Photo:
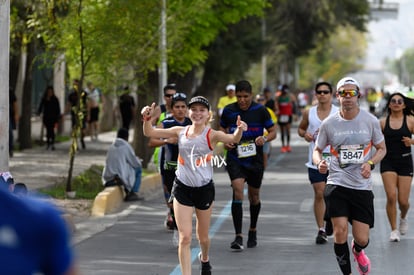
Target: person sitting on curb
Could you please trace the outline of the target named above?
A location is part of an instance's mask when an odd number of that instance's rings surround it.
[[[108,150],[106,157],[105,165],[102,176],[103,183],[106,187],[111,186],[120,185],[124,186],[126,194],[125,201],[135,201],[141,199],[136,193],[138,194],[141,183],[142,165],[140,159],[136,156],[132,147],[128,142],[129,133],[127,129],[122,128],[117,131],[117,137]]]

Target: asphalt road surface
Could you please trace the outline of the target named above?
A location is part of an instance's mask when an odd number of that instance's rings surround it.
[[[210,260],[213,267],[213,274],[260,275],[264,274],[289,275],[310,274],[314,275],[333,274],[341,274],[334,255],[332,237],[325,245],[315,245],[315,239],[317,231],[313,214],[313,191],[307,179],[307,169],[304,165],[307,157],[307,143],[297,137],[296,129],[292,129],[292,153],[280,154],[280,138],[272,142],[273,151],[265,174],[261,191],[262,206],[258,224],[258,247],[246,249],[247,233],[249,223],[248,200],[244,199],[244,214],[243,229],[245,250],[240,253],[230,251],[229,247],[234,238],[234,233],[231,216],[231,189],[227,174],[222,168],[215,173],[216,196],[210,232],[211,240]],[[160,191],[142,201],[128,204],[124,211],[117,215],[98,221],[99,225],[89,225],[102,228],[78,240],[75,246],[82,274],[94,275],[137,274],[181,274],[179,269],[177,251],[172,242],[172,233],[164,228],[163,223],[166,213],[166,209],[162,196],[160,183]],[[377,168],[374,173],[375,213],[375,226],[371,231],[370,243],[366,251],[372,262],[372,275],[397,275],[414,274],[412,260],[414,256],[414,225],[409,215],[409,230],[407,235],[402,237],[400,243],[392,243],[388,241],[390,230],[385,211],[385,198],[380,176]],[[194,234],[192,248],[193,274],[199,274],[199,263],[197,259],[199,248]],[[359,274],[353,262],[353,274]]]

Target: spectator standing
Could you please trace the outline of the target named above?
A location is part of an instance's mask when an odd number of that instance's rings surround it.
[[[24,199],[13,193],[8,190],[8,177],[11,173],[0,173],[0,230],[1,234],[0,243],[0,262],[2,274],[14,274],[75,275],[79,274],[78,270],[75,264],[75,256],[70,241],[70,236],[67,225],[56,207],[45,201],[25,196]]]
[[[14,136],[13,131],[17,129],[17,125],[19,120],[19,113],[18,109],[17,98],[13,89],[9,87],[9,157],[13,157],[14,149]]]
[[[105,186],[119,185],[124,186],[126,194],[125,201],[135,201],[141,199],[137,194],[139,190],[141,183],[142,167],[141,160],[136,156],[132,147],[128,142],[129,133],[127,129],[122,128],[117,131],[117,137],[108,150],[102,177],[103,182]]]
[[[350,246],[360,274],[369,274],[371,267],[371,263],[364,250],[369,245],[370,228],[374,227],[374,209],[371,171],[375,168],[375,164],[380,162],[386,153],[386,146],[379,122],[376,117],[359,107],[360,87],[357,81],[349,76],[340,80],[337,85],[337,96],[340,103],[340,111],[322,121],[313,154],[313,160],[320,173],[324,174],[328,172],[327,185],[324,192],[326,202],[327,216],[332,220],[334,237],[334,250],[338,264],[343,274],[351,275],[350,253],[348,245],[348,223],[351,223],[353,240]],[[323,157],[323,151],[327,145],[331,146],[332,157],[329,164]]]
[[[244,185],[247,181],[248,187],[248,195],[250,206],[250,224],[248,235],[247,248],[257,247],[257,223],[261,207],[260,196],[260,189],[264,172],[263,153],[263,147],[265,143],[275,139],[276,135],[276,125],[273,123],[269,113],[264,106],[253,101],[252,86],[247,80],[241,80],[236,83],[236,92],[237,102],[228,105],[224,108],[220,123],[220,129],[226,133],[232,133],[237,129],[236,120],[238,116],[250,126],[243,135],[240,142],[225,143],[225,147],[228,151],[226,156],[227,170],[230,178],[233,191],[232,202],[232,215],[235,234],[235,240],[231,243],[230,248],[234,251],[240,251],[244,250],[243,241],[242,229],[243,213]],[[268,130],[268,135],[264,136],[264,129]]]
[[[61,113],[59,101],[55,94],[52,86],[48,86],[45,91],[38,108],[38,115],[41,115],[43,113],[42,121],[46,129],[47,149],[55,150],[54,144],[55,142],[55,127],[56,129],[61,117]]]
[[[122,124],[122,128],[128,129],[129,130],[130,129],[130,125],[133,120],[135,116],[135,107],[136,109],[134,98],[130,95],[129,88],[130,87],[126,86],[125,85],[123,93],[119,98],[119,110],[121,114]]]
[[[151,123],[154,113],[155,103],[142,109],[144,135],[155,138],[168,138],[173,137],[178,139],[179,155],[175,181],[172,192],[174,211],[179,233],[179,244],[178,253],[182,275],[191,275],[191,261],[192,217],[195,207],[197,236],[201,251],[198,256],[202,275],[210,275],[212,270],[209,259],[210,240],[209,235],[209,229],[215,192],[213,180],[213,150],[218,142],[229,143],[238,143],[243,133],[247,128],[247,124],[240,120],[240,116],[234,118],[235,125],[234,134],[227,134],[212,129],[208,126],[211,120],[210,105],[206,98],[199,96],[192,98],[189,102],[189,117],[193,124],[183,127],[177,126],[166,129],[153,128]]]
[[[98,139],[98,135],[99,129],[98,125],[100,109],[100,104],[102,101],[102,95],[99,89],[94,86],[93,83],[89,82],[87,84],[88,90],[87,95],[88,99],[87,101],[88,105],[87,107],[88,113],[88,117],[87,119],[89,127],[89,132],[91,139],[92,140],[96,140]]]
[[[413,174],[413,161],[411,151],[411,147],[414,143],[412,136],[414,132],[414,100],[407,97],[400,93],[394,93],[389,98],[387,104],[387,116],[380,120],[381,127],[385,138],[385,142],[387,149],[387,153],[381,163],[380,170],[387,199],[386,208],[387,215],[391,228],[390,241],[396,242],[400,241],[400,235],[405,235],[408,229],[407,214],[410,206],[409,199]],[[397,230],[397,202],[400,210],[399,221],[399,227]]]
[[[313,163],[312,158],[313,151],[315,146],[315,142],[318,135],[320,126],[323,120],[329,116],[337,112],[338,108],[332,104],[333,89],[330,83],[324,82],[318,82],[315,87],[315,94],[317,101],[317,105],[313,106],[309,109],[303,111],[301,120],[298,129],[298,135],[303,138],[309,143],[308,156],[308,160],[306,164],[308,168],[308,176],[313,188],[314,194],[314,200],[313,207],[316,224],[318,228],[318,232],[316,238],[316,244],[325,244],[328,240],[327,236],[331,234],[332,224],[328,221],[325,228],[324,220],[325,212],[324,192],[328,174],[321,174]],[[329,162],[331,157],[330,150],[330,145],[323,149],[323,157]]]

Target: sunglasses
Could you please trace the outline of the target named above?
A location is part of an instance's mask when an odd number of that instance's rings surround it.
[[[395,104],[401,105],[405,102],[404,101],[403,99],[396,99],[394,98],[390,100],[390,103]]]
[[[358,95],[359,95],[359,94],[358,90],[350,89],[352,90],[342,90],[338,91],[338,95],[341,97],[350,96],[350,97],[354,97]]]
[[[317,94],[319,95],[324,94],[328,94],[332,93],[328,90],[317,90],[316,93]]]
[[[186,94],[182,93],[176,93],[172,96],[173,98],[173,100],[183,100],[187,99],[187,98]]]
[[[174,96],[174,94],[164,94],[165,97],[169,98]]]

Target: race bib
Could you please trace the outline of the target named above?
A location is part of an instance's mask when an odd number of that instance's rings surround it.
[[[289,115],[280,115],[279,118],[279,122],[282,123],[288,123],[289,121]]]
[[[352,164],[362,164],[364,161],[364,146],[362,145],[341,145],[339,151],[339,161],[341,165]]]
[[[326,161],[328,163],[332,162],[331,161],[331,156],[332,156],[330,152],[330,146],[328,146],[323,150],[322,155],[322,159]]]
[[[237,147],[238,157],[240,158],[244,158],[254,156],[256,155],[256,144],[253,142],[244,142],[246,143],[239,144]]]

